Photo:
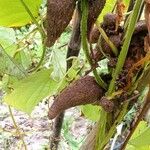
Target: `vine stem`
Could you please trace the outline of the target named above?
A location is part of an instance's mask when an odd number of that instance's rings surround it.
[[[41,33],[42,37],[45,37],[46,35],[44,31],[41,27],[37,21],[28,7],[24,1],[25,0],[20,0],[20,1],[27,12],[31,18],[32,20],[36,25],[40,33]]]
[[[41,65],[44,59],[46,52],[46,45],[44,44],[43,43],[42,48],[43,50],[42,55],[39,62],[38,63],[36,67],[28,71],[30,72],[37,71]]]
[[[34,23],[37,27],[41,35],[42,41],[43,47],[42,45],[43,52],[39,62],[35,68],[29,71],[30,72],[36,71],[41,65],[44,59],[46,53],[46,49],[45,40],[46,34],[44,30],[42,28],[37,21],[28,7],[24,1],[25,0],[20,0],[20,1],[29,15]]]
[[[107,44],[108,44],[115,55],[116,57],[118,54],[118,50],[114,44],[113,45],[113,41],[112,43],[111,41],[108,37],[104,30],[98,25],[97,26],[97,27],[99,31],[100,32],[102,37],[103,37]]]
[[[127,30],[126,35],[125,33],[125,38],[123,39],[125,39],[122,49],[118,58],[118,62],[117,63],[116,68],[112,76],[112,79],[109,86],[108,93],[106,94],[110,95],[114,92],[115,88],[115,82],[117,78],[123,67],[127,54],[128,50],[131,40],[135,27],[136,23],[138,19],[138,18],[141,8],[143,1],[144,0],[136,0],[135,7],[134,5],[133,11],[131,15],[131,16]]]
[[[10,115],[12,120],[17,133],[19,136],[24,146],[25,150],[27,150],[27,147],[22,134],[21,135],[20,131],[19,127],[18,127],[14,117],[10,106],[8,106]]]
[[[81,37],[83,50],[85,54],[87,60],[91,67],[92,67],[93,63],[91,58],[90,55],[88,46],[87,41],[87,27],[88,11],[88,4],[87,0],[82,0],[81,3],[82,16],[81,23]],[[93,72],[95,78],[97,82],[102,88],[106,89],[107,87],[106,83],[104,82],[98,74],[96,69],[94,69]]]

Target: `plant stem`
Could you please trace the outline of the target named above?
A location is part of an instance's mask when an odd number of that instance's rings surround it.
[[[24,149],[27,150],[27,147],[22,134],[21,135],[20,131],[19,127],[18,127],[14,117],[10,106],[8,106],[10,115],[12,119],[13,123],[17,133],[19,136],[24,146]]]
[[[110,47],[115,55],[116,57],[118,54],[118,49],[116,47],[111,41],[108,37],[104,30],[99,26],[97,26],[98,29],[102,36],[106,42]]]
[[[127,54],[130,43],[135,27],[136,23],[138,19],[138,18],[141,8],[143,1],[144,0],[137,0],[133,9],[133,10],[129,23],[127,30],[127,32],[125,36],[125,40],[121,51],[120,53],[116,67],[116,68],[113,75],[112,74],[112,79],[109,86],[108,93],[106,94],[110,95],[114,92],[115,88],[115,82],[117,78],[123,67]]]
[[[6,56],[13,64],[19,71],[20,75],[21,73],[21,78],[28,76],[27,75],[27,73],[16,63],[12,57],[11,58],[9,54],[8,56],[8,54],[2,46],[0,43],[0,53],[1,51],[5,54],[3,55],[7,55]]]
[[[20,1],[29,15],[34,23],[37,27],[41,35],[43,47],[43,52],[40,60],[37,66],[33,69],[28,72],[31,72],[36,71],[41,65],[44,59],[46,52],[46,47],[44,42],[45,42],[46,33],[45,32],[42,28],[37,21],[28,7],[24,1],[25,0],[20,0]]]
[[[86,58],[88,62],[91,66],[92,68],[93,63],[89,53],[89,50],[87,42],[87,26],[88,10],[88,4],[87,0],[82,0],[81,3],[82,16],[81,23],[81,37],[83,50],[85,54]],[[106,84],[101,78],[98,74],[96,69],[94,69],[93,72],[94,75],[96,80],[101,87],[105,89],[107,88],[107,85]]]
[[[100,145],[97,150],[103,150],[104,146],[108,143],[110,139],[114,134],[116,130],[116,127],[120,124],[126,113],[127,112],[128,102],[126,102],[123,106],[122,111],[121,109],[120,113],[115,121],[110,129],[108,133],[101,143],[100,144]]]

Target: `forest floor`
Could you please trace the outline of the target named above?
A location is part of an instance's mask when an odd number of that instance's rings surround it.
[[[22,112],[12,109],[15,120],[21,132],[24,136],[24,140],[28,150],[49,150],[50,136],[51,138],[52,131],[52,127],[54,120],[49,120],[47,116],[48,110],[48,104],[44,101],[37,106],[36,107],[30,116]],[[87,134],[90,130],[92,125],[89,121],[82,117],[79,110],[74,108],[70,108],[72,109],[67,110],[63,126],[61,140],[59,149],[64,150],[78,150],[83,141]],[[0,104],[0,150],[24,150],[24,148],[22,142],[17,133],[15,128],[11,117],[9,111],[8,106],[4,104]]]

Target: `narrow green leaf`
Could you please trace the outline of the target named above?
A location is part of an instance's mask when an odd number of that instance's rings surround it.
[[[50,69],[48,70],[45,69],[33,74],[22,80],[18,81],[14,87],[14,90],[9,94],[4,97],[4,101],[9,105],[14,107],[29,114],[30,114],[34,107],[42,100],[48,96],[53,95],[55,92],[57,88],[58,83],[52,79],[50,78],[51,72],[52,74],[53,69]]]
[[[1,17],[0,22],[0,26],[11,27],[16,27],[26,25],[26,24],[31,23],[32,20],[28,13],[26,11],[24,7],[21,3],[20,0],[0,0],[0,19]],[[43,0],[24,0],[24,1],[29,8],[35,18],[36,16],[37,18],[38,14],[40,5],[42,1]]]

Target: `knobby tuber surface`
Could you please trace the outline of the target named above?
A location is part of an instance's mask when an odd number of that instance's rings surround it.
[[[106,1],[107,0],[89,0],[89,8],[88,23],[88,28],[87,32],[88,30],[87,36],[88,34],[88,38],[89,40],[90,32],[99,15],[103,9],[105,5]]]
[[[49,111],[48,115],[50,119],[52,119],[54,118],[64,110],[75,106],[89,104],[98,104],[102,106],[106,111],[112,111],[113,103],[110,101],[105,100],[107,99],[101,99],[104,94],[104,92],[102,88],[97,84],[94,78],[95,77],[89,76],[84,76],[86,77],[82,77],[82,78],[75,81],[71,84],[58,95],[54,101],[54,102],[50,108]]]
[[[47,40],[46,45],[50,47],[52,46],[59,37],[61,34],[65,29],[69,23],[72,17],[76,4],[76,0],[48,0],[47,3]]]
[[[49,47],[51,47],[60,36],[61,34],[65,29],[69,23],[72,17],[73,13],[74,12],[77,0],[48,0],[47,3],[47,38],[46,45]],[[105,4],[106,0],[89,0],[89,8],[88,23],[87,27],[88,26],[87,32],[88,38],[91,29],[97,19]],[[79,2],[80,4],[80,1]]]

